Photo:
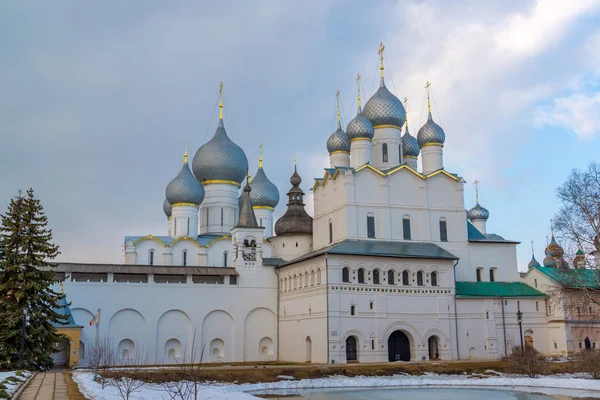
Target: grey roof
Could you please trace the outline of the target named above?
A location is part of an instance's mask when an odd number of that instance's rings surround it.
[[[417,135],[417,139],[420,146],[422,146],[426,144],[435,143],[443,144],[445,141],[445,134],[442,128],[437,124],[433,121],[432,117],[431,112],[429,112],[427,121],[419,130]]]
[[[280,198],[278,189],[267,177],[262,167],[259,167],[254,177],[250,183],[251,190],[250,195],[251,202],[253,206],[263,206],[275,208],[278,204]],[[243,193],[238,199],[238,205],[241,210],[243,198]]]
[[[327,149],[330,154],[334,152],[340,151],[349,152],[350,150],[350,141],[347,134],[341,129],[340,123],[338,120],[338,125],[336,130],[330,135],[327,141]]]
[[[201,183],[193,175],[190,170],[187,162],[184,162],[180,172],[166,187],[166,198],[170,205],[181,203],[190,203],[200,205],[204,198],[204,189]]]
[[[409,134],[408,123],[406,126],[405,133],[402,137],[402,146],[403,156],[409,156],[418,157],[420,152],[420,148],[417,139]]]
[[[360,138],[365,139],[372,139],[374,136],[374,130],[373,126],[369,120],[364,116],[359,106],[356,117],[349,122],[347,126],[346,132],[349,140],[358,139]]]
[[[499,243],[518,244],[521,242],[509,240],[504,239],[502,236],[495,234],[491,233],[485,235],[478,230],[471,222],[467,220],[467,224],[468,242],[495,243]]]
[[[380,86],[376,93],[368,100],[364,108],[363,114],[371,123],[375,127],[382,125],[393,125],[401,128],[405,121],[406,113],[403,105],[400,100],[389,91],[386,87],[383,79],[381,77]]]
[[[244,151],[227,136],[222,119],[220,118],[217,129],[213,138],[199,148],[196,153],[193,160],[192,167],[195,176],[201,182],[215,180],[220,180],[231,181],[241,183],[246,176],[248,169],[248,161]]]
[[[172,213],[172,207],[170,203],[169,203],[167,199],[165,199],[163,203],[163,210],[167,217],[171,217]]]
[[[247,182],[243,190],[243,199],[238,222],[235,228],[259,228],[257,220],[252,207],[252,203],[250,197],[250,193],[252,189]]]
[[[144,274],[177,275],[214,275],[218,276],[231,275],[238,275],[235,267],[204,267],[182,266],[165,266],[143,265],[117,264],[101,264],[79,263],[60,263],[50,270],[58,272],[102,273]]]
[[[489,212],[487,209],[483,207],[477,202],[476,205],[467,212],[467,218],[472,221],[477,220],[487,220],[489,217]]]
[[[280,258],[262,258],[263,264],[263,265],[274,266],[278,266],[283,264],[287,262],[284,259]]]
[[[432,243],[408,242],[389,242],[374,240],[360,240],[349,239],[312,252],[283,264],[282,266],[289,265],[325,254],[370,256],[400,258],[436,259],[447,260],[458,260],[459,258],[437,245]]]
[[[312,225],[313,219],[307,213],[304,206],[303,199],[304,193],[299,186],[302,181],[295,166],[293,175],[290,179],[292,187],[287,194],[288,196],[288,200],[287,209],[284,215],[277,220],[275,224],[275,232],[277,236],[288,235],[294,235],[301,234],[312,235]]]

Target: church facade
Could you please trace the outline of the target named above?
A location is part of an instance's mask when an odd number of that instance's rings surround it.
[[[279,189],[267,178],[261,152],[258,170],[250,180],[246,153],[228,137],[223,120],[223,105],[220,101],[220,118],[214,136],[197,150],[190,164],[186,150],[180,172],[167,186],[163,210],[166,216],[166,235],[126,236],[123,265],[61,263],[56,270],[63,278],[73,320],[81,327],[80,343],[71,343],[69,353],[78,352],[80,365],[85,363],[92,345],[105,336],[111,339],[124,361],[143,352],[152,364],[175,363],[195,346],[203,362],[237,362],[280,361],[323,363],[380,362],[501,358],[520,344],[521,332],[527,331],[526,344],[548,353],[547,295],[522,281],[517,269],[516,242],[486,231],[489,212],[478,203],[467,212],[464,197],[464,179],[444,169],[443,149],[446,136],[429,111],[428,118],[415,137],[408,130],[405,105],[385,86],[382,49],[381,80],[378,91],[361,107],[359,80],[357,116],[343,130],[338,110],[338,127],[326,141],[331,163],[314,183],[314,217],[306,213],[302,180],[295,165],[291,175],[285,214],[275,222],[272,214],[280,201]],[[100,312],[95,326],[87,324]],[[522,313],[521,328],[515,315]]]

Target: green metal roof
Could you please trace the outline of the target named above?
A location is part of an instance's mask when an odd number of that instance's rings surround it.
[[[348,239],[341,242],[307,254],[284,264],[284,266],[325,254],[344,255],[355,255],[385,257],[402,258],[436,259],[449,260],[458,260],[459,258],[435,244],[431,243],[405,242],[393,242],[373,240],[356,240]]]
[[[494,298],[503,297],[546,297],[546,295],[526,284],[521,282],[456,282],[456,293],[457,297],[468,298],[479,298],[490,297]]]
[[[593,269],[567,269],[547,267],[538,267],[533,267],[561,286],[569,288],[577,288],[600,289],[600,271]]]

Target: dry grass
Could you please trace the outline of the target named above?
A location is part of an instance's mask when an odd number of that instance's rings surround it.
[[[69,400],[86,400],[86,399],[80,392],[77,384],[73,381],[71,373],[65,373],[64,376],[67,387],[67,392]]]

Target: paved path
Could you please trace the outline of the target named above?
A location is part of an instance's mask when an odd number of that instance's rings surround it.
[[[41,372],[36,375],[29,383],[19,397],[18,400],[69,400],[67,393],[67,387],[63,373]]]

